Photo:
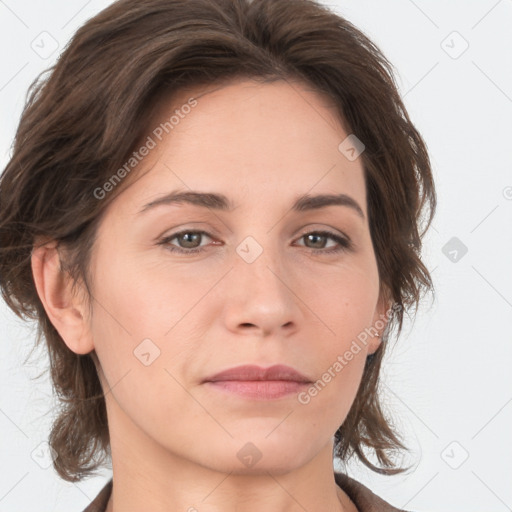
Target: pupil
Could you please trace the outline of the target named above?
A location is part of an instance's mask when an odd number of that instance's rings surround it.
[[[188,246],[187,244],[191,244],[193,246],[194,244],[194,240],[190,240],[190,238],[197,237],[200,235],[196,233],[187,233],[182,236],[183,239],[185,239],[185,246],[189,247]]]
[[[323,238],[323,235],[308,235],[308,237],[310,240],[313,239],[313,243],[315,243],[314,240],[316,238],[318,240]],[[320,248],[322,248],[321,246],[324,244],[320,243]]]

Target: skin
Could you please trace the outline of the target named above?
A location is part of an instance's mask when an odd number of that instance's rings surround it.
[[[360,383],[366,357],[379,347],[380,338],[370,336],[367,343],[308,404],[301,404],[295,395],[260,402],[222,393],[202,383],[207,376],[240,364],[288,364],[315,381],[348,349],[359,333],[381,319],[389,306],[379,294],[380,283],[368,222],[362,158],[350,162],[337,148],[348,135],[328,99],[303,84],[280,81],[264,85],[249,81],[237,81],[213,90],[189,89],[159,109],[153,127],[193,96],[199,102],[149,154],[129,177],[130,183],[111,204],[101,222],[91,258],[93,301],[90,316],[83,293],[72,293],[70,279],[59,270],[57,251],[52,243],[33,251],[32,267],[38,293],[51,320],[69,348],[80,355],[96,351],[106,401],[112,452],[114,486],[108,512],[134,511],[279,512],[357,510],[344,491],[334,483],[332,455],[334,434],[347,416]],[[138,215],[144,205],[174,190],[224,193],[236,205],[232,211],[218,211],[188,204],[163,205]],[[304,212],[291,212],[293,199],[303,194],[346,193],[360,205],[364,219],[348,206],[332,206]],[[323,252],[339,245],[329,237],[312,240],[304,235],[324,229],[351,240],[354,248],[330,254]],[[161,353],[146,367],[133,352],[148,337]],[[250,235],[264,251],[250,264],[235,249]],[[163,246],[158,240],[184,230],[203,230],[209,234],[189,240],[177,237]],[[236,454],[245,446],[262,456],[254,466],[244,465]],[[205,251],[190,255],[171,252],[167,247],[202,247]]]

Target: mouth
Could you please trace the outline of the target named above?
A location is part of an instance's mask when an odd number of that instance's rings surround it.
[[[223,371],[207,378],[202,382],[213,389],[226,393],[234,394],[246,398],[261,400],[277,399],[292,394],[298,393],[312,383],[312,381],[292,367],[285,365],[275,365],[268,368],[263,368],[253,365],[245,365]]]
[[[267,368],[263,368],[256,365],[245,365],[231,368],[213,375],[205,379],[204,382],[233,381],[285,381],[301,383],[311,383],[311,381],[297,370],[289,366],[279,364]]]

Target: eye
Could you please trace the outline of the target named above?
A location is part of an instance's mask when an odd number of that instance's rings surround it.
[[[159,243],[159,245],[163,245],[172,252],[187,254],[196,253],[204,251],[204,248],[198,244],[204,236],[211,238],[209,234],[204,231],[200,231],[186,230],[163,238]],[[171,244],[171,241],[176,239],[183,246],[181,247]]]
[[[312,231],[301,236],[298,240],[306,240],[309,245],[304,245],[304,247],[312,249],[313,253],[328,254],[338,253],[344,251],[352,250],[352,243],[349,239],[328,231]],[[164,237],[159,243],[159,245],[164,245],[168,251],[184,254],[193,254],[205,251],[205,246],[202,246],[200,242],[206,237],[212,239],[212,238],[206,231],[190,230],[186,230]],[[328,249],[325,248],[327,240],[329,239],[335,242],[334,246]],[[175,239],[179,246],[172,243]],[[219,245],[219,242],[214,242],[215,245]]]
[[[349,239],[328,231],[314,231],[302,235],[299,239],[300,240],[304,239],[313,244],[313,246],[306,246],[307,248],[311,248],[313,252],[317,252],[330,254],[350,250],[352,249],[352,243]],[[328,238],[336,242],[336,244],[331,249],[325,249],[325,243]]]

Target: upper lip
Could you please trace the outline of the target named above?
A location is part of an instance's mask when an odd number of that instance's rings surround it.
[[[244,365],[231,368],[206,378],[203,382],[230,381],[261,381],[265,380],[274,381],[288,381],[303,382],[307,383],[311,382],[308,378],[290,366],[278,364],[267,368],[263,368],[256,365]]]

